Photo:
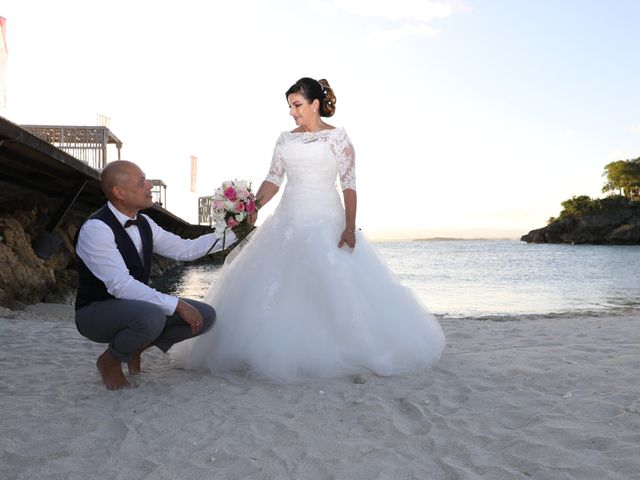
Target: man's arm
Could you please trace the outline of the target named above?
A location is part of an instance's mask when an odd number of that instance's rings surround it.
[[[225,232],[216,232],[209,234],[203,235],[195,239],[184,239],[179,236],[165,230],[160,227],[151,219],[145,215],[151,227],[153,236],[153,247],[154,253],[170,258],[178,260],[194,260],[208,254],[214,253],[228,247],[237,241],[237,237],[230,228]]]

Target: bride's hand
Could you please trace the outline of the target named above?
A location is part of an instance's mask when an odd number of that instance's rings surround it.
[[[338,246],[340,249],[345,243],[351,248],[355,248],[356,242],[355,230],[351,230],[345,229],[342,233]]]
[[[249,214],[247,219],[250,226],[254,226],[257,220],[258,214],[257,208],[253,213]]]

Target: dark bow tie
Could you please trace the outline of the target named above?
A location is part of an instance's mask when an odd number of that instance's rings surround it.
[[[139,216],[137,216],[136,219],[130,219],[125,222],[124,227],[125,229],[133,225],[134,225],[138,226],[142,224],[142,218]]]

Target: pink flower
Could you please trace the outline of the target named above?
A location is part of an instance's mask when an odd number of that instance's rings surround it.
[[[249,202],[247,203],[246,208],[247,213],[251,214],[255,212],[256,208],[255,201],[253,198],[250,198]]]
[[[235,206],[236,213],[237,212],[242,212],[245,210],[245,206],[244,202],[240,201],[238,201]]]
[[[239,224],[233,216],[232,216],[227,219],[227,226],[231,228],[234,228],[239,225]]]
[[[235,201],[237,197],[237,193],[235,189],[231,186],[224,190],[224,196],[229,200]]]

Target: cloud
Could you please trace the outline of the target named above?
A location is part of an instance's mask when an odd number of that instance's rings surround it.
[[[636,124],[629,127],[629,130],[631,133],[640,135],[640,124]]]
[[[441,19],[459,13],[467,12],[471,9],[460,0],[325,0],[320,3],[315,3],[316,8],[320,8],[325,14],[339,15],[345,13],[356,17],[377,21],[378,27],[369,33],[368,38],[381,41],[390,41],[421,37],[432,37],[438,35],[438,30],[431,25],[434,20]]]
[[[395,28],[379,29],[373,31],[369,34],[369,38],[375,41],[376,40],[384,42],[389,41],[401,40],[413,37],[432,37],[438,35],[438,30],[427,24],[407,24]]]
[[[417,23],[429,22],[435,19],[447,17],[459,12],[467,10],[467,7],[462,3],[458,1],[444,0],[396,0],[392,1],[386,0],[333,0],[331,3],[337,8],[359,16],[381,18],[393,21],[409,21]]]

